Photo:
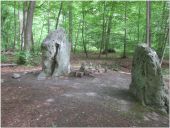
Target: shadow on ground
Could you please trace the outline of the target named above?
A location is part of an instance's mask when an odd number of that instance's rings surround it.
[[[94,127],[92,126],[98,127],[102,126],[119,127],[143,126],[148,127],[169,127],[169,122],[168,115],[163,115],[150,108],[141,106],[129,93],[128,90],[130,82],[130,74],[123,73],[110,71],[109,72],[102,74],[95,75],[95,77],[84,77],[80,78],[68,77],[61,77],[57,79],[50,79],[39,81],[36,79],[38,72],[34,72],[30,73],[22,74],[20,79],[12,79],[12,73],[3,73],[2,78],[4,81],[1,86],[2,114],[1,121],[3,127],[45,127],[49,126],[54,127],[58,126],[69,127],[73,126],[76,127],[87,126]]]

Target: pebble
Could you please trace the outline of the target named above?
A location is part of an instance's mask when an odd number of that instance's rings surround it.
[[[149,121],[149,118],[145,116],[144,115],[144,120],[147,121]]]
[[[29,72],[24,72],[23,75],[25,75]]]
[[[4,79],[1,79],[1,83],[4,83]]]
[[[54,102],[54,99],[50,98],[50,99],[45,100],[48,102]]]
[[[21,77],[21,75],[17,73],[13,73],[12,78],[17,79]]]

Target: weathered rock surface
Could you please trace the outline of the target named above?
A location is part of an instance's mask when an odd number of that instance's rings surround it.
[[[61,28],[58,29],[52,32],[46,37],[42,43],[41,47],[42,49],[42,72],[39,74],[38,79],[43,79],[47,77],[52,76],[54,77],[68,74],[70,71],[70,56],[71,44],[67,41],[66,36],[66,35],[65,31]]]
[[[160,63],[159,64],[159,59],[155,51],[144,44],[140,45],[138,45],[135,51],[133,59],[132,68],[132,81],[130,85],[130,91],[143,105],[147,105],[155,107],[161,110],[169,112],[169,103],[168,90],[163,81],[163,80]]]
[[[17,73],[13,73],[12,78],[17,79],[21,77],[21,75]]]

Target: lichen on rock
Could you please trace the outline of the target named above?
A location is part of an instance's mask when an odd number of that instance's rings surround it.
[[[41,46],[42,52],[42,72],[39,74],[38,79],[44,79],[47,77],[52,76],[54,77],[68,74],[70,71],[70,56],[71,44],[67,41],[66,36],[66,35],[65,31],[61,28],[60,28],[56,30],[48,34],[48,35],[43,41]]]
[[[164,83],[162,74],[161,70],[161,66],[159,60],[159,59],[155,51],[146,45],[145,44],[141,44],[136,47],[135,52],[133,57],[132,68],[132,81],[130,85],[130,91],[143,105],[147,105],[155,107],[163,111],[169,112],[169,103],[168,90]]]

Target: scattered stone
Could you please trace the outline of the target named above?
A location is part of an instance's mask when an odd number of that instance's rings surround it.
[[[76,77],[83,77],[84,73],[85,72],[76,72]]]
[[[64,30],[60,28],[50,33],[43,41],[41,46],[42,52],[42,72],[39,74],[38,79],[39,80],[45,79],[45,78],[50,76],[57,77],[62,75],[66,75],[70,73],[70,58],[71,44],[67,41],[66,36],[66,34]]]
[[[135,51],[132,64],[132,81],[130,85],[130,92],[144,105],[149,105],[158,108],[159,110],[163,110],[163,109],[169,112],[169,102],[168,91],[167,86],[165,86],[162,75],[160,61],[159,63],[159,59],[155,51],[144,44],[142,45],[138,45]]]
[[[48,102],[54,102],[54,99],[50,98],[50,99],[45,100]]]
[[[4,79],[1,79],[1,83],[4,83]]]
[[[87,76],[89,76],[91,73],[92,72],[84,71],[84,75]]]
[[[21,75],[17,73],[13,73],[12,78],[16,79],[21,78]]]
[[[104,69],[99,63],[98,65],[96,64],[90,63],[92,62],[87,63],[83,62],[81,65],[81,66],[79,70],[71,71],[69,75],[69,76],[74,77],[80,77],[80,78],[84,76],[87,76],[94,77],[94,74],[104,73],[107,72],[107,68],[105,67]]]
[[[159,115],[155,112],[150,112],[152,113],[148,113],[147,116],[148,117],[153,120],[158,121],[159,119]]]
[[[25,75],[29,72],[23,72],[22,76],[23,75]]]
[[[95,96],[98,95],[94,92],[87,92],[86,95],[89,96]]]
[[[144,121],[149,121],[149,118],[145,116],[144,117]]]
[[[76,75],[76,71],[71,71],[69,74],[70,77],[75,77]]]

